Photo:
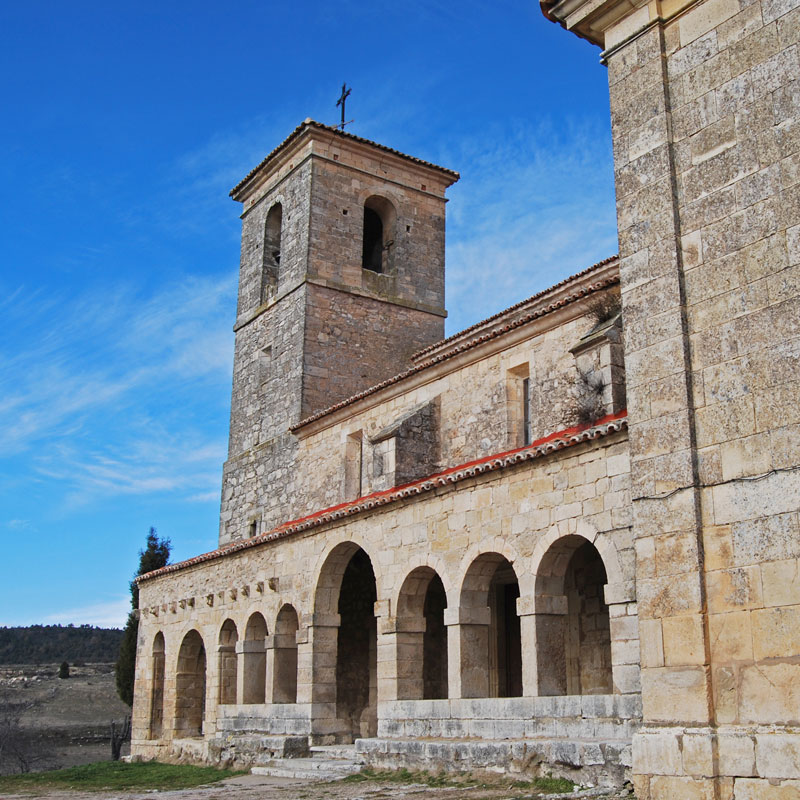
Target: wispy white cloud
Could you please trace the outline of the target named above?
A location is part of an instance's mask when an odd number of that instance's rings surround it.
[[[208,492],[195,494],[185,498],[190,502],[205,503],[219,500],[220,495],[219,491],[210,491]]]
[[[4,523],[5,528],[15,532],[28,531],[32,532],[36,530],[34,525],[29,519],[11,519]]]
[[[442,153],[447,162],[459,165],[462,181],[451,189],[448,209],[447,304],[450,311],[449,330],[453,332],[556,282],[617,251],[610,149],[604,129],[595,129],[590,123],[581,123],[556,131],[544,120],[536,127],[520,126],[509,135],[507,131],[489,131],[479,139],[461,139],[456,148]]]
[[[189,279],[179,286],[170,286],[144,300],[129,289],[120,289],[112,299],[103,291],[91,290],[76,298],[63,298],[39,305],[29,297],[23,297],[7,318],[9,329],[23,321],[21,333],[0,350],[0,454],[8,455],[25,449],[38,442],[66,439],[87,428],[90,414],[121,414],[127,409],[148,406],[143,394],[159,390],[167,393],[208,380],[224,382],[230,374],[232,357],[231,310],[234,300],[234,280],[230,277],[219,279]],[[58,327],[50,321],[53,304],[60,308]],[[120,418],[119,423],[127,428],[128,421]]]
[[[124,627],[130,608],[130,598],[120,597],[119,598],[105,602],[61,610],[53,614],[48,615],[42,620],[36,620],[45,624],[78,625],[85,624],[108,628],[108,627],[119,628]]]

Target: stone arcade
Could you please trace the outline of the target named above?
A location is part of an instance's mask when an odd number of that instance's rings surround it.
[[[219,549],[140,578],[140,620],[132,750],[136,756],[252,764],[305,753],[310,745],[352,741],[370,764],[459,769],[545,770],[610,783],[632,774],[640,800],[793,798],[800,796],[800,358],[800,60],[800,10],[792,0],[614,1],[562,0],[544,7],[546,16],[603,47],[611,89],[620,253],[444,341],[444,194],[458,174],[307,119],[231,192],[244,209],[229,457],[224,470]]]

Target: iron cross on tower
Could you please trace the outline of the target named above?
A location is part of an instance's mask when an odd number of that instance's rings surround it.
[[[347,87],[345,82],[342,87],[342,93],[336,104],[337,107],[341,106],[341,117],[340,130],[344,132],[345,125],[350,123],[345,122],[345,105],[347,97],[351,94],[351,89]]]

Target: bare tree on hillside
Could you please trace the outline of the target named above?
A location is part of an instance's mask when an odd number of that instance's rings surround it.
[[[38,706],[41,702],[34,698],[20,697],[20,693],[5,686],[0,686],[0,775],[12,772],[27,772],[43,758],[34,736],[22,724],[23,716]]]

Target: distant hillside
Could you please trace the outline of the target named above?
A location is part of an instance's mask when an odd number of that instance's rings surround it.
[[[64,661],[71,663],[78,661],[89,662],[111,662],[116,661],[123,631],[118,629],[106,629],[90,626],[33,625],[25,627],[0,627],[0,664],[23,664],[54,663]]]

